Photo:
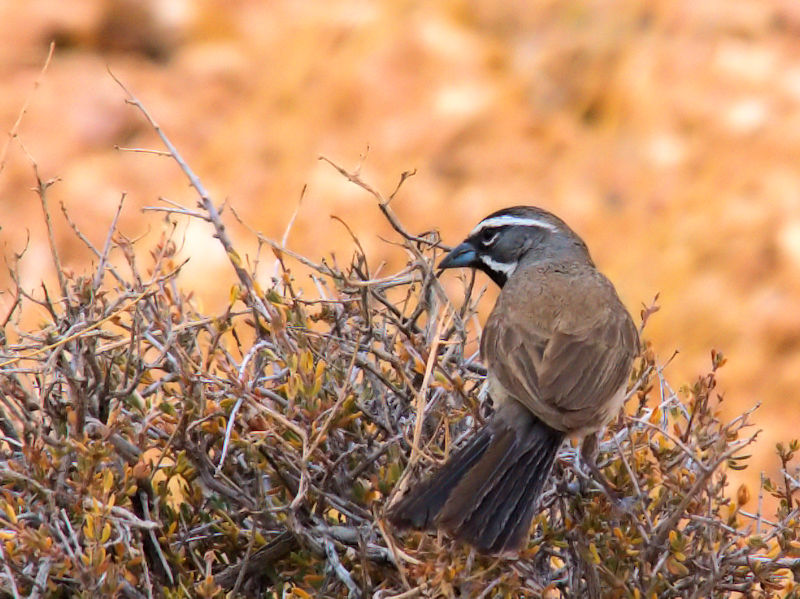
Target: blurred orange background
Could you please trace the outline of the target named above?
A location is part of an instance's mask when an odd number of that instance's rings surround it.
[[[676,387],[709,370],[711,347],[730,358],[720,375],[726,418],[763,401],[755,419],[764,430],[746,480],[756,486],[759,468],[775,474],[774,442],[798,436],[800,359],[800,6],[795,0],[497,2],[489,0],[427,2],[350,0],[317,2],[290,0],[213,2],[181,0],[32,0],[0,3],[0,128],[9,133],[26,98],[32,98],[18,136],[46,178],[62,179],[49,191],[63,260],[74,271],[89,267],[92,256],[76,241],[57,208],[62,200],[81,229],[101,248],[122,191],[129,194],[120,227],[129,237],[157,233],[160,217],[140,208],[159,204],[159,195],[193,208],[196,197],[170,158],[114,150],[114,146],[163,149],[152,131],[107,73],[108,67],[142,100],[219,202],[227,199],[253,228],[280,239],[307,183],[308,188],[287,246],[314,259],[333,252],[344,262],[354,249],[349,233],[329,215],[341,217],[360,238],[374,268],[387,260],[386,273],[405,264],[403,252],[379,239],[393,237],[371,198],[318,159],[321,154],[349,168],[361,167],[364,179],[388,194],[404,170],[417,169],[392,206],[411,231],[440,230],[446,243],[456,243],[487,212],[512,204],[535,204],[556,212],[585,238],[600,268],[611,278],[634,315],[659,292],[662,309],[649,321],[648,334],[663,361],[679,351],[666,373]],[[52,270],[31,163],[18,141],[11,141],[0,177],[0,241],[6,258],[31,243],[21,266],[25,288],[37,293],[40,279],[52,280]],[[188,263],[183,281],[213,311],[225,303],[234,275],[207,225],[197,222],[182,226]],[[252,236],[229,217],[230,230],[239,247],[255,252]],[[52,39],[58,46],[38,89],[32,91]],[[0,317],[6,314],[11,298],[0,294]]]

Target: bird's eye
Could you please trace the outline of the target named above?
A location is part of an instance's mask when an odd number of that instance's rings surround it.
[[[500,232],[498,228],[486,228],[481,231],[479,239],[482,245],[488,247],[495,243],[498,237]]]

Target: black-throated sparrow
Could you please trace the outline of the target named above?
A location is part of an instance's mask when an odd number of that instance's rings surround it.
[[[631,368],[639,347],[637,329],[610,281],[596,269],[585,243],[558,217],[540,208],[520,206],[501,210],[484,218],[461,243],[440,262],[440,268],[474,267],[488,274],[502,289],[481,337],[481,353],[488,370],[488,389],[496,409],[488,423],[427,480],[413,487],[389,509],[389,520],[398,528],[438,526],[487,554],[514,552],[525,542],[537,502],[564,438],[592,435],[621,409]]]

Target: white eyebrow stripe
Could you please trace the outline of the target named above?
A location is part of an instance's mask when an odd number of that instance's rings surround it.
[[[491,271],[500,272],[506,275],[506,279],[510,277],[516,269],[518,262],[506,263],[497,261],[485,254],[479,254],[479,258]]]
[[[471,237],[483,229],[488,228],[506,226],[525,226],[538,227],[552,231],[557,231],[557,227],[547,222],[532,218],[520,217],[509,215],[502,215],[483,220],[470,232],[469,236]]]

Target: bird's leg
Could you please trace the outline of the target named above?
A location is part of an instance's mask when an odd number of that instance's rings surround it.
[[[608,480],[597,464],[597,457],[599,452],[598,441],[598,433],[592,433],[584,437],[581,446],[581,450],[580,454],[581,460],[589,469],[594,479],[600,486],[612,505],[621,511],[626,513],[630,511],[629,498],[624,497]]]

